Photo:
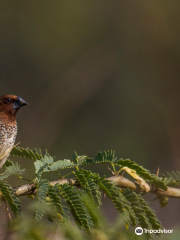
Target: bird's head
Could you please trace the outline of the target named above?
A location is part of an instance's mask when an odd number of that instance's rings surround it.
[[[0,96],[0,117],[3,117],[11,121],[15,121],[15,117],[18,110],[23,106],[28,105],[28,104],[25,100],[18,96],[12,95],[2,95],[4,96]]]

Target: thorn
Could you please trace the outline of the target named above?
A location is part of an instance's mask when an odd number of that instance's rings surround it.
[[[156,201],[154,200],[159,199],[159,196],[155,197],[152,201]]]
[[[159,167],[158,167],[156,175],[158,178],[159,172]]]
[[[103,195],[104,200],[106,195],[104,192]]]
[[[125,171],[124,169],[120,174],[120,176],[124,176],[123,175]]]
[[[110,171],[113,176],[117,175],[108,167],[107,167],[109,171]]]

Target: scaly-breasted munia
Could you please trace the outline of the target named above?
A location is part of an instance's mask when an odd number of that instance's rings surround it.
[[[17,133],[16,112],[23,106],[28,105],[28,103],[20,97],[13,95],[4,95],[0,97],[0,168],[2,167],[9,156],[10,152],[14,145]]]

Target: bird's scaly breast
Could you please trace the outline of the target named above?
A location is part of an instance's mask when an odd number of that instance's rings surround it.
[[[0,166],[3,165],[10,153],[10,151],[9,151],[13,146],[16,138],[17,132],[17,125],[15,124],[11,125],[0,122]],[[6,154],[5,156],[2,155]],[[3,156],[3,158],[1,157]],[[7,151],[7,154],[6,153]]]

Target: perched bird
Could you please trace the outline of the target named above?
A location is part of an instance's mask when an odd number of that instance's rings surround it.
[[[0,168],[2,167],[9,156],[10,152],[14,145],[17,133],[16,112],[23,106],[28,105],[28,103],[20,97],[13,95],[4,95],[0,97]]]

